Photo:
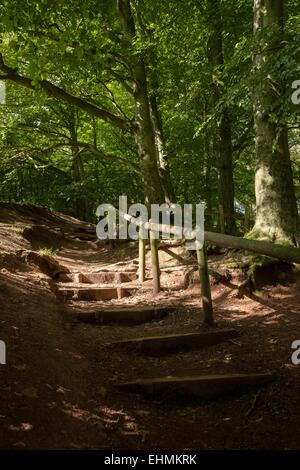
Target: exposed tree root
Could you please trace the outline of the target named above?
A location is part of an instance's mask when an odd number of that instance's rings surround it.
[[[255,277],[253,272],[251,272],[251,273],[247,275],[247,277],[237,288],[237,296],[238,298],[242,298],[246,295],[251,295],[257,288],[255,280]]]
[[[244,237],[251,240],[256,240],[267,241],[278,244],[282,245],[296,247],[294,246],[299,246],[299,234],[289,234],[282,231],[277,230],[268,228],[263,229],[261,228],[259,229],[255,227]]]
[[[210,273],[216,282],[222,282],[228,285],[233,289],[237,291],[236,296],[240,298],[251,295],[265,285],[275,284],[287,282],[292,282],[299,273],[298,267],[294,264],[285,262],[272,258],[241,252],[243,251],[231,251],[227,253],[225,261],[222,265],[222,271],[210,269]],[[238,284],[230,282],[234,278],[240,281]]]
[[[58,261],[51,257],[45,255],[41,255],[38,253],[32,251],[24,252],[25,259],[28,264],[33,264],[38,267],[43,273],[49,276],[53,279],[58,279],[60,273],[66,273],[70,271],[66,267],[61,265]]]

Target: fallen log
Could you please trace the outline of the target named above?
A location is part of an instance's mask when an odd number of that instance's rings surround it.
[[[276,244],[268,241],[254,240],[213,232],[205,231],[204,236],[204,240],[219,246],[244,250],[260,254],[285,261],[290,262],[300,263],[300,249],[295,247]],[[138,226],[143,227],[148,230],[149,229],[163,233],[176,234],[177,232],[176,227],[171,227],[161,224],[157,224],[149,222],[139,222],[133,217],[120,211],[119,210],[119,215],[128,221]],[[183,235],[186,239],[191,240],[195,239],[196,231],[194,230],[190,231],[183,228]]]
[[[256,240],[252,240],[213,232],[209,232],[205,231],[205,240],[212,243],[216,245],[223,246],[229,248],[239,249],[256,253],[285,261],[290,262],[300,263],[300,249],[295,247],[276,244],[271,242]]]

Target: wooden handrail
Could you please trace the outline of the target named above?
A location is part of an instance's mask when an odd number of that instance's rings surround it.
[[[239,249],[256,253],[271,257],[285,261],[290,262],[300,263],[300,249],[289,245],[282,245],[267,241],[259,240],[255,240],[223,234],[215,232],[205,231],[204,234],[204,240],[213,244],[230,248]],[[126,220],[136,225],[144,228],[148,230],[159,232],[163,234],[169,234],[176,235],[176,228],[172,226],[170,227],[166,225],[147,222],[140,223],[132,216],[118,211],[120,216]],[[196,231],[195,229],[191,231],[183,228],[182,233],[183,237],[191,241],[196,239]]]

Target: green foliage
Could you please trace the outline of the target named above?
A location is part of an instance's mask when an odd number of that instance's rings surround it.
[[[41,248],[39,248],[38,252],[41,256],[45,256],[53,258],[54,257],[57,255],[57,251],[51,248],[43,247]]]
[[[218,167],[215,138],[222,111],[226,108],[231,118],[236,208],[239,229],[244,231],[242,213],[254,204],[254,175],[255,167],[252,98],[252,90],[271,71],[275,86],[284,79],[287,87],[279,91],[270,111],[275,121],[278,108],[283,110],[282,119],[294,128],[290,135],[297,195],[300,199],[299,176],[299,109],[290,103],[291,81],[299,79],[300,19],[297,0],[288,0],[286,11],[286,34],[284,46],[273,52],[260,74],[253,73],[252,58],[259,49],[264,38],[252,39],[252,2],[245,0],[221,0],[224,66],[212,70],[207,56],[214,19],[209,13],[209,0],[173,0],[169,2],[158,0],[132,0],[131,4],[137,26],[132,48],[122,31],[115,0],[27,0],[21,3],[16,0],[2,0],[0,7],[0,50],[7,65],[30,79],[34,89],[30,90],[9,82],[7,89],[7,104],[0,106],[0,200],[37,204],[77,215],[83,200],[87,206],[87,218],[93,221],[96,207],[103,202],[117,203],[119,195],[127,194],[130,203],[144,199],[143,179],[137,171],[139,164],[134,136],[65,102],[47,97],[40,84],[40,80],[46,80],[84,101],[98,106],[131,124],[135,113],[133,89],[132,64],[136,56],[142,57],[146,65],[149,96],[156,98],[162,122],[165,148],[178,203],[206,202],[209,226],[216,228],[218,221]],[[80,175],[74,169],[74,154],[77,150],[80,155],[83,170]],[[217,103],[211,98],[215,81],[223,92]]]

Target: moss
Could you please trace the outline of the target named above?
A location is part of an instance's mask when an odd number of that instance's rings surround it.
[[[294,247],[295,249],[295,245],[293,242],[292,238],[284,238],[280,237],[276,238],[275,236],[268,236],[267,232],[262,232],[258,230],[252,229],[252,230],[244,235],[244,238],[251,240],[266,241],[276,244],[288,247]]]
[[[253,294],[257,297],[258,297],[262,298],[263,296],[263,292],[261,290],[257,290],[257,289],[253,291]]]
[[[6,258],[8,253],[6,252],[1,252],[0,250],[0,263],[3,263],[4,262]]]
[[[289,278],[289,277],[288,273],[284,272],[278,272],[277,275],[278,280],[282,281],[290,279]]]
[[[26,228],[26,226],[24,225],[14,225],[16,226],[12,226],[12,230],[15,232],[20,234],[23,235],[23,233]]]
[[[251,240],[257,240],[261,239],[261,233],[259,231],[255,230],[251,230],[251,231],[245,234],[243,238],[245,238]]]
[[[235,262],[237,263],[232,262],[228,262],[230,263],[224,263],[223,266],[225,267],[234,269],[235,268],[239,268],[241,267],[241,263]]]
[[[36,251],[42,256],[47,256],[52,258],[56,256],[57,254],[57,250],[55,250],[52,248],[43,247],[41,248],[40,248]]]

